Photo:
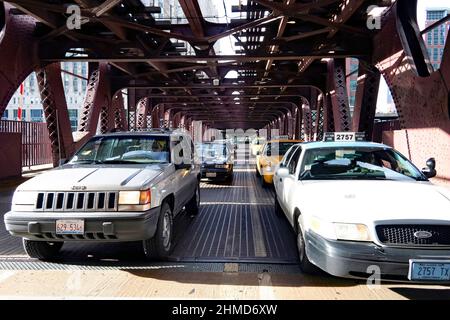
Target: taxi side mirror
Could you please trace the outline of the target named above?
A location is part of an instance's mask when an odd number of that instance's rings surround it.
[[[434,158],[431,158],[427,160],[426,164],[427,168],[423,168],[422,170],[422,173],[428,178],[432,178],[436,176],[437,175],[436,166],[436,162]]]
[[[290,175],[289,170],[287,167],[281,167],[277,170],[277,174],[280,178],[284,178],[289,176]]]

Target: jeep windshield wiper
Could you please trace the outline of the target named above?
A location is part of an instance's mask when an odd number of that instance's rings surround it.
[[[79,161],[69,162],[69,164],[102,164],[103,162],[104,161],[96,160],[77,160]]]
[[[105,160],[100,163],[107,164],[138,164],[140,163],[132,160],[131,160],[111,159],[113,160]]]

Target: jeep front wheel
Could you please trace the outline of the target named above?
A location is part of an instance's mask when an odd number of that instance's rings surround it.
[[[35,258],[41,260],[50,260],[56,257],[63,245],[63,242],[52,242],[38,241],[23,239],[23,247],[25,251],[31,258]]]
[[[173,247],[173,230],[172,211],[168,203],[165,202],[161,207],[160,215],[158,219],[157,228],[156,232],[153,238],[149,239],[143,241],[143,245],[144,253],[147,259],[153,260],[158,259],[164,260],[171,254]]]

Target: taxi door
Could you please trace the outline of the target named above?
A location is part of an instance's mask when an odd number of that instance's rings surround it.
[[[277,196],[280,203],[280,204],[284,210],[285,207],[284,202],[284,194],[285,194],[283,178],[279,177],[276,170],[274,177],[274,181],[273,181]],[[280,169],[282,167],[288,168],[289,161],[292,156],[296,150],[297,150],[298,146],[293,146],[285,155],[279,165]]]
[[[283,199],[281,200],[283,208],[292,225],[293,223],[293,214],[292,205],[295,199],[297,191],[298,176],[296,173],[298,164],[302,149],[299,145],[295,150],[287,165],[289,171],[289,175],[282,179],[282,184],[281,188],[283,191],[282,195]]]

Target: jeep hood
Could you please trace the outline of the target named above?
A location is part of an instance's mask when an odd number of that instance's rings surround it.
[[[29,191],[70,191],[75,190],[79,191],[83,190],[92,191],[127,190],[136,190],[140,189],[153,180],[162,173],[162,167],[158,165],[144,166],[122,166],[118,167],[104,166],[78,167],[73,167],[67,166],[54,169],[41,174],[27,181],[19,186],[16,190]]]

